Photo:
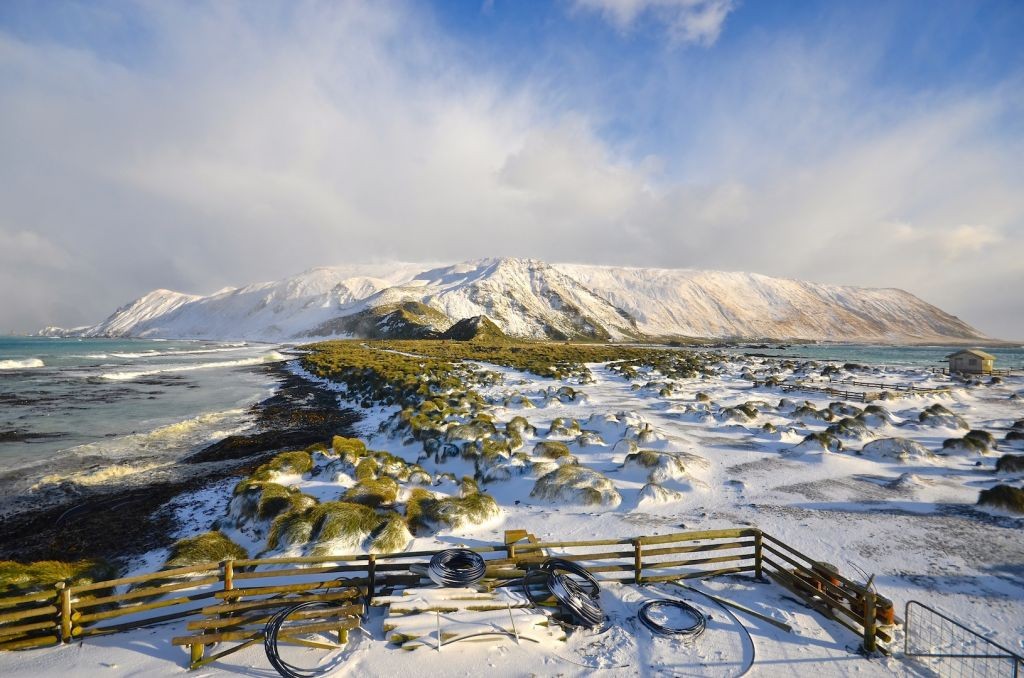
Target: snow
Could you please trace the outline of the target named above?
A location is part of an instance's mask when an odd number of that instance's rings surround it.
[[[438,267],[406,263],[315,268],[284,280],[222,290],[209,296],[193,296],[159,289],[121,308],[96,326],[64,332],[71,335],[263,340],[277,342],[308,338],[322,324],[376,307],[407,301],[421,302],[445,315],[449,325],[464,318],[487,314],[506,334],[543,339],[556,332],[571,336],[609,336],[617,340],[667,336],[826,340],[839,336],[850,342],[938,342],[982,340],[986,337],[958,319],[902,290],[844,287],[789,280],[748,273],[555,264],[529,259],[485,259]],[[57,329],[47,327],[47,334],[61,334]]]
[[[1020,403],[1008,397],[1024,387],[1024,377],[1007,377],[1003,385],[960,386],[941,376],[910,368],[874,370],[870,379],[914,380],[924,386],[950,386],[949,394],[920,394],[885,402],[892,416],[864,417],[869,440],[842,450],[795,454],[790,450],[809,434],[824,431],[831,422],[792,416],[800,404],[827,412],[831,401],[815,392],[782,394],[778,389],[751,386],[744,373],[774,370],[787,377],[802,368],[779,368],[775,361],[740,357],[717,362],[717,374],[707,379],[674,380],[670,395],[639,388],[604,365],[590,365],[595,382],[573,386],[587,398],[540,398],[566,384],[493,365],[479,366],[504,376],[497,384],[480,388],[497,423],[524,415],[538,433],[523,432],[526,450],[542,440],[563,440],[580,463],[604,475],[622,498],[619,504],[593,505],[530,498],[536,475],[530,472],[480,486],[500,504],[504,516],[494,522],[416,537],[410,551],[501,542],[504,529],[527,529],[543,541],[597,539],[754,525],[861,582],[871,575],[879,593],[895,601],[899,615],[906,600],[919,600],[963,620],[982,634],[1019,652],[1024,648],[1024,519],[975,505],[979,491],[1000,482],[1020,484],[1023,474],[994,474],[996,455],[943,455],[942,444],[951,430],[919,421],[922,410],[939,403],[976,429],[1003,432],[1024,415]],[[607,585],[601,596],[611,625],[598,631],[574,631],[565,642],[522,643],[498,638],[406,652],[384,642],[383,610],[375,608],[344,654],[344,664],[335,675],[370,676],[419,675],[473,676],[590,675],[598,667],[608,676],[737,675],[752,651],[731,619],[702,595],[669,586]],[[781,587],[739,575],[695,583],[696,588],[724,597],[793,626],[792,633],[736,613],[752,635],[757,662],[751,675],[784,676],[908,675],[917,666],[901,656],[898,631],[892,658],[866,658],[857,653],[858,637],[800,604]],[[184,631],[183,622],[54,648],[0,655],[0,673],[5,676],[108,675],[129,676],[186,675],[187,653],[167,642]],[[687,598],[711,616],[707,633],[695,642],[653,636],[635,620],[639,603],[654,597]],[[368,446],[415,461],[422,449],[381,429],[397,408],[372,408],[361,429]],[[261,647],[241,651],[195,675],[270,674]],[[222,516],[230,499],[230,482],[181,507],[183,517],[195,506],[194,522],[204,530],[218,506]],[[334,484],[324,474],[286,479],[308,493],[328,496],[352,480]],[[748,422],[715,417],[723,409],[755,401],[758,413]],[[457,458],[426,465],[433,474],[451,470],[458,478],[472,467]],[[638,448],[664,454],[653,467],[624,462]],[[542,405],[533,410],[502,404],[515,391]],[[579,422],[567,435],[545,435],[555,418]],[[581,445],[577,437],[588,430],[605,442]],[[901,453],[921,446],[933,455],[923,459]],[[446,483],[431,489],[456,494],[457,484]],[[636,379],[641,383],[665,379],[650,372]],[[160,561],[155,556],[139,564],[139,572]],[[665,492],[649,484],[655,470]],[[768,435],[761,426],[773,423],[780,433]],[[686,472],[681,473],[668,455],[675,455]],[[697,402],[698,392],[710,395],[710,402]],[[258,536],[243,545],[258,550]],[[914,445],[890,442],[901,437]]]

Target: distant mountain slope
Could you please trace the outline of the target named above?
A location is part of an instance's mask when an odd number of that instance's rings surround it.
[[[979,331],[955,317],[903,290],[828,285],[771,277],[751,273],[617,267],[562,264],[556,267],[633,316],[642,332],[654,336],[679,334],[696,337],[755,337],[777,339],[793,338],[854,341],[913,342],[941,339],[987,339]]]
[[[64,333],[80,336],[119,336],[297,341],[329,336],[388,337],[439,337],[460,320],[484,316],[508,336],[557,339],[580,338],[621,340],[681,337],[913,343],[964,343],[988,338],[958,319],[902,290],[848,287],[801,282],[748,273],[636,268],[547,263],[537,260],[508,258],[481,260],[430,268],[415,263],[317,268],[280,281],[226,289],[208,296],[193,296],[159,289],[121,308],[97,325]]]

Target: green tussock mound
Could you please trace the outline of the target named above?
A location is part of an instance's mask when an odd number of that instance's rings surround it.
[[[460,497],[439,497],[424,489],[418,488],[413,490],[406,505],[406,517],[410,525],[428,528],[435,526],[446,526],[452,529],[459,529],[466,526],[482,524],[500,515],[501,511],[494,499],[488,495],[479,492]]]
[[[365,444],[361,440],[354,438],[348,438],[340,436],[334,436],[332,440],[332,450],[342,458],[346,458],[346,454],[353,460],[365,455],[367,451]]]
[[[565,465],[539,478],[531,492],[531,496],[546,500],[589,505],[618,506],[621,502],[621,497],[609,479],[599,472],[583,466],[573,465]]]
[[[565,443],[556,441],[544,441],[536,444],[533,451],[533,455],[552,460],[570,456],[570,451]]]
[[[378,479],[369,478],[361,480],[354,486],[345,491],[342,500],[372,507],[377,507],[385,504],[389,505],[395,502],[399,489],[399,485],[394,479],[385,476]]]
[[[20,563],[12,561],[0,561],[0,593],[12,594],[44,589],[52,589],[57,582],[64,582],[74,585],[82,585],[115,578],[117,573],[114,567],[101,560],[81,560],[72,562],[52,561],[40,561],[29,563]]]
[[[164,569],[219,562],[228,559],[244,559],[248,557],[246,550],[233,542],[225,535],[217,531],[211,531],[192,537],[180,540],[171,546],[170,553],[164,565]]]
[[[989,506],[1002,509],[1019,514],[1024,514],[1024,489],[1014,487],[1006,485],[998,485],[990,489],[981,491],[979,495],[978,505]]]
[[[240,521],[255,519],[270,520],[284,512],[306,508],[318,502],[315,498],[301,493],[297,488],[291,488],[272,482],[255,482],[247,479],[238,484],[235,490],[236,495],[232,502],[230,512]]]
[[[364,540],[379,527],[383,519],[372,509],[364,505],[342,501],[323,503],[302,511],[297,511],[280,516],[273,524],[268,539],[268,550],[280,547],[300,546],[310,543],[332,550],[336,547],[341,550],[353,551],[359,548]]]
[[[365,457],[359,461],[354,470],[354,475],[357,480],[368,480],[376,478],[380,468],[379,462],[374,457]]]
[[[1024,455],[1005,454],[996,462],[996,472],[1015,473],[1024,472]]]
[[[376,553],[391,553],[403,550],[413,538],[403,517],[397,513],[391,512],[384,516],[384,520],[371,535],[371,542],[370,551]]]
[[[257,468],[253,474],[236,485],[235,494],[245,489],[248,484],[254,481],[259,482],[272,481],[280,474],[294,474],[301,475],[312,471],[314,465],[312,457],[308,451],[292,451],[279,454]]]

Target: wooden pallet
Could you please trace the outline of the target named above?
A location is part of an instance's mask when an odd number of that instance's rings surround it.
[[[469,638],[493,641],[500,636],[507,636],[510,642],[554,642],[566,639],[563,630],[544,613],[536,610],[522,597],[501,589],[490,591],[480,591],[464,588],[415,588],[403,590],[400,594],[375,597],[371,605],[388,606],[383,627],[389,641],[407,650],[414,650],[425,646],[439,651],[447,644]]]

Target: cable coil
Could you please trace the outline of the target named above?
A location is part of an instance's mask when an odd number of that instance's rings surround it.
[[[267,623],[264,629],[264,646],[267,658],[278,673],[285,678],[312,678],[323,675],[332,670],[333,666],[322,667],[317,669],[304,669],[285,662],[280,656],[278,646],[278,636],[282,626],[288,616],[297,611],[314,607],[330,607],[331,603],[316,601],[310,601],[289,606],[282,609],[273,616]]]
[[[671,635],[682,636],[693,639],[702,634],[706,630],[707,619],[705,614],[695,607],[682,600],[649,600],[641,605],[638,612],[638,617],[643,624],[654,633],[661,635]],[[688,626],[673,626],[653,619],[652,614],[656,611],[664,608],[674,608],[682,610],[693,617],[694,623]]]
[[[593,628],[601,625],[606,620],[600,604],[600,586],[591,573],[581,566],[571,561],[555,558],[545,560],[536,568],[528,571],[521,581],[524,594],[535,607],[539,604],[530,587],[539,584],[560,603],[558,604],[570,614],[571,625]]]
[[[431,558],[427,571],[429,578],[441,587],[464,587],[471,586],[482,580],[486,572],[486,565],[484,560],[478,553],[465,549],[447,549],[436,554]]]

